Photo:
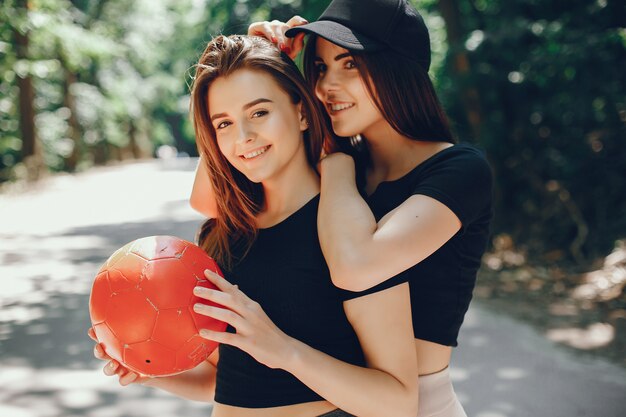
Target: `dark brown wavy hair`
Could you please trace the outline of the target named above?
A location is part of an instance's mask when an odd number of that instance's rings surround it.
[[[212,84],[217,78],[227,76],[240,69],[260,71],[271,76],[285,93],[290,96],[294,104],[302,103],[302,111],[308,123],[308,129],[303,133],[308,163],[315,168],[320,157],[324,139],[329,133],[323,117],[324,112],[294,62],[268,41],[260,37],[234,35],[230,36],[218,36],[209,43],[197,63],[191,91],[190,111],[192,116],[198,150],[203,157],[202,161],[206,164],[209,179],[214,191],[217,204],[217,218],[207,220],[201,227],[198,236],[198,244],[222,266],[229,269],[233,261],[233,248],[237,247],[237,253],[245,254],[255,239],[257,231],[256,217],[264,202],[262,185],[251,181],[231,165],[220,151],[216,139],[216,134],[210,119],[210,110],[208,104],[208,92]]]
[[[397,132],[414,140],[425,141],[444,141],[452,143],[457,142],[451,131],[447,117],[440,103],[431,80],[427,72],[419,63],[390,50],[385,50],[374,53],[364,53],[356,51],[350,51],[361,77],[365,82],[366,87],[376,106],[385,119]],[[305,47],[303,60],[305,76],[310,87],[314,89],[318,80],[318,72],[315,65],[317,36],[310,34]],[[352,153],[346,146],[350,146],[348,142],[331,135],[330,140],[334,142],[328,146]]]

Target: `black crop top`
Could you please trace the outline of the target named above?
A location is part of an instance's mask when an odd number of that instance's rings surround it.
[[[457,346],[458,333],[471,299],[477,273],[489,236],[489,227],[492,216],[492,172],[484,156],[479,150],[468,144],[458,144],[441,151],[420,164],[400,179],[381,183],[367,199],[370,207],[377,221],[413,195],[420,194],[436,199],[453,211],[462,223],[461,230],[432,255],[405,271],[374,287],[358,294],[363,295],[378,291],[408,281],[410,286],[412,316],[415,337],[447,346]],[[427,239],[429,236],[415,236],[416,239]]]
[[[272,227],[259,230],[257,238],[247,255],[235,264],[232,269],[224,272],[230,282],[239,285],[240,289],[252,299],[259,302],[269,317],[283,332],[317,349],[343,361],[365,367],[365,361],[356,334],[347,319],[343,307],[343,300],[350,294],[333,286],[328,268],[321,251],[317,231],[317,212],[319,201],[319,194],[282,222]],[[222,404],[250,408],[273,407],[322,400],[320,396],[310,389],[291,374],[281,369],[271,369],[260,363],[239,348],[220,344],[217,369],[215,401]],[[235,332],[230,325],[226,331]]]

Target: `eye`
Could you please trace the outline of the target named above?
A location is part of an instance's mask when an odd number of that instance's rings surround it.
[[[255,111],[252,115],[252,118],[257,118],[262,117],[268,114],[269,112],[265,110],[257,110],[259,111]]]
[[[348,69],[353,69],[357,68],[355,61],[351,60],[350,60],[345,63],[345,68]]]
[[[220,130],[225,128],[229,126],[232,123],[228,121],[222,121],[224,122],[220,122],[216,127],[216,130]]]
[[[326,64],[319,62],[317,63],[315,63],[314,67],[317,74],[322,74],[320,73],[326,72],[327,68]]]

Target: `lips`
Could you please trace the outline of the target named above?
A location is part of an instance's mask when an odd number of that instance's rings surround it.
[[[261,147],[245,153],[238,156],[243,159],[246,160],[250,160],[256,158],[261,155],[265,153],[272,146],[270,145],[266,145],[268,146]]]

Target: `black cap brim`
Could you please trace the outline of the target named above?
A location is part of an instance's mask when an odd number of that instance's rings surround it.
[[[349,50],[360,51],[378,51],[384,49],[385,45],[379,42],[357,32],[339,23],[328,20],[320,20],[314,22],[292,28],[286,31],[285,35],[288,37],[294,37],[300,33],[314,34],[322,37],[331,42]]]

